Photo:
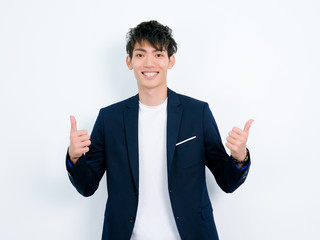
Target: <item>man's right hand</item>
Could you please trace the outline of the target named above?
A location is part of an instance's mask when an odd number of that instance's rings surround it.
[[[70,159],[73,164],[76,164],[81,156],[85,153],[89,151],[89,147],[87,147],[91,144],[90,137],[88,134],[87,130],[77,130],[77,125],[75,117],[71,115],[70,117],[71,123],[70,143],[68,152]]]

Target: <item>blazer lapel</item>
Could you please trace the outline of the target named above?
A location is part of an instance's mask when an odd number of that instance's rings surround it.
[[[135,184],[137,190],[139,186],[139,172],[138,131],[138,122],[139,100],[139,95],[137,94],[130,99],[124,112],[124,118],[126,138],[127,148],[129,157],[129,161],[133,177]],[[183,110],[180,106],[180,101],[176,93],[168,88],[167,122],[167,164],[168,178],[170,175],[170,171],[173,159],[173,157],[179,132],[181,118]]]
[[[173,91],[168,88],[168,95],[167,116],[167,165],[168,177],[170,176],[170,172],[174,154],[175,149],[178,137],[180,126],[181,118],[183,110],[180,106],[180,101],[177,94]]]
[[[127,151],[128,151],[129,161],[136,189],[138,189],[139,183],[139,165],[138,160],[139,162],[138,143],[138,117],[139,103],[139,99],[138,94],[137,94],[130,99],[126,109],[125,108],[124,115],[125,131],[126,135]]]

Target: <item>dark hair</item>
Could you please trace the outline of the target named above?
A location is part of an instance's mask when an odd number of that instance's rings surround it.
[[[140,44],[144,40],[148,41],[151,45],[157,49],[161,50],[167,50],[168,54],[168,57],[170,57],[177,52],[177,44],[172,36],[172,30],[167,26],[165,26],[154,20],[150,21],[141,23],[134,28],[130,28],[126,36],[127,40],[126,51],[130,58],[132,58],[133,50],[136,43]]]

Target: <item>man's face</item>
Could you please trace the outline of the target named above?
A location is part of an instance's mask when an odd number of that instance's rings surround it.
[[[166,88],[167,86],[167,70],[172,68],[175,62],[174,56],[168,57],[167,50],[162,51],[154,48],[148,41],[142,41],[141,45],[137,42],[133,50],[132,60],[128,55],[126,61],[127,65],[130,70],[134,69],[135,78],[136,78],[139,90],[146,90]]]

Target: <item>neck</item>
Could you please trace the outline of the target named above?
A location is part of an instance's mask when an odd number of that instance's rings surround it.
[[[143,104],[149,106],[155,106],[159,105],[164,102],[167,97],[167,86],[164,87],[159,89],[139,89],[139,101]]]

